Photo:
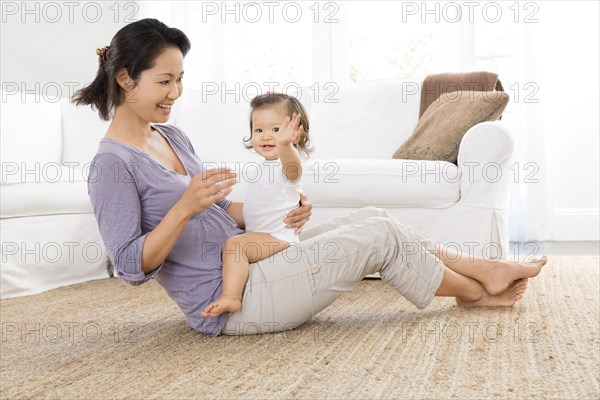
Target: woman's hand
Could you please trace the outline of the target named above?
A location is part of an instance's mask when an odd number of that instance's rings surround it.
[[[312,205],[309,200],[307,194],[300,194],[300,206],[290,212],[284,220],[286,224],[286,228],[296,228],[295,232],[298,236],[301,232],[303,227],[310,218],[312,214]]]
[[[225,198],[232,190],[232,186],[236,183],[236,174],[227,168],[217,168],[213,170],[195,175],[191,180],[186,190],[180,199],[177,204],[186,217],[190,218]]]

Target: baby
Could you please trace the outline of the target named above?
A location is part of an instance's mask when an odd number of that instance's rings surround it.
[[[249,264],[259,261],[279,252],[299,241],[294,229],[286,228],[283,220],[290,211],[298,206],[301,191],[300,180],[303,172],[299,150],[307,155],[312,151],[310,146],[308,117],[302,105],[296,98],[280,93],[269,93],[255,97],[250,103],[251,109],[250,120],[251,136],[245,140],[247,149],[252,149],[265,159],[259,165],[258,174],[249,181],[243,208],[243,214],[246,233],[229,238],[225,243],[222,253],[223,267],[223,289],[220,297],[205,308],[201,315],[205,317],[215,317],[225,312],[233,313],[241,308],[242,292],[249,273]]]

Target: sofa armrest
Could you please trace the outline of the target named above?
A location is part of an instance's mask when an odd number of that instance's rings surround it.
[[[498,121],[484,122],[476,125],[467,131],[460,144],[458,156],[458,165],[461,171],[460,188],[460,198],[459,203],[470,206],[500,209],[507,209],[509,200],[510,176],[509,165],[513,150],[513,142],[507,127]]]

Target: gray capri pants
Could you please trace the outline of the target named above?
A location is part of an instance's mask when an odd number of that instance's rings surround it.
[[[381,278],[419,309],[424,309],[431,303],[443,277],[444,265],[435,255],[436,246],[434,242],[409,226],[400,223],[383,209],[368,207],[350,213],[346,216],[333,218],[305,230],[301,236],[301,241],[274,255],[251,265],[248,278],[243,290],[241,310],[231,314],[220,334],[241,335],[267,333],[294,329],[331,304],[342,294],[351,290],[366,276],[378,272]]]

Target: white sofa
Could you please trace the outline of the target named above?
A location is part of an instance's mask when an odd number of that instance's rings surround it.
[[[391,160],[392,153],[411,133],[417,121],[420,97],[419,84],[401,80],[383,80],[346,88],[327,87],[307,89],[298,94],[310,117],[310,132],[316,149],[304,167],[303,188],[314,204],[311,225],[368,205],[384,208],[404,223],[411,225],[444,246],[462,250],[478,256],[505,258],[508,251],[507,215],[509,179],[508,168],[513,148],[509,132],[500,122],[481,123],[468,131],[461,142],[457,165],[438,161]],[[1,144],[2,167],[0,223],[2,247],[0,296],[6,298],[32,294],[57,287],[111,276],[111,267],[92,212],[85,181],[87,168],[108,125],[88,108],[77,108],[64,99],[58,102],[46,102],[29,95],[3,93]],[[191,139],[197,153],[205,162],[226,163],[243,173],[247,165],[260,159],[242,146],[242,138],[249,133],[248,121],[249,107],[243,92],[204,93],[188,89],[178,101],[170,121],[184,130]],[[243,199],[245,184],[242,175],[230,197],[233,201]]]

